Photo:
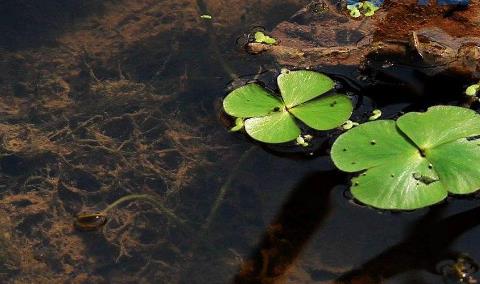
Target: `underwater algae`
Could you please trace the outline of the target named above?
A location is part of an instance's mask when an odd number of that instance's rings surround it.
[[[318,193],[318,187],[304,185],[305,180],[331,188],[342,182],[336,170],[321,177],[312,174],[311,164],[258,153],[233,180],[221,204],[216,205],[217,195],[249,143],[226,132],[213,111],[229,78],[221,68],[210,46],[211,24],[220,53],[239,75],[278,70],[278,64],[298,67],[347,64],[359,66],[365,63],[372,42],[386,43],[389,37],[403,41],[383,48],[396,54],[421,54],[435,74],[447,70],[470,76],[479,68],[469,60],[477,56],[466,43],[475,43],[479,35],[473,27],[477,5],[441,20],[449,7],[413,8],[413,1],[388,2],[363,24],[361,34],[342,31],[345,26],[328,22],[328,17],[311,17],[309,1],[206,1],[207,11],[202,11],[195,1],[143,1],[94,1],[77,17],[75,13],[58,17],[37,17],[58,28],[42,31],[43,37],[29,39],[27,35],[18,46],[1,41],[0,71],[1,191],[0,213],[3,217],[0,244],[5,247],[1,256],[5,260],[0,267],[0,279],[6,282],[139,283],[204,283],[205,278],[226,284],[240,268],[238,278],[260,280],[266,283],[275,283],[290,277],[300,283],[310,281],[327,282],[347,274],[353,266],[362,262],[358,251],[350,250],[351,263],[331,261],[329,247],[336,247],[339,256],[355,241],[341,247],[332,239],[315,243],[322,253],[309,250],[308,243],[320,225],[328,223],[327,213],[338,214],[338,204],[324,212],[317,207],[330,208],[331,191]],[[167,208],[196,228],[209,227],[205,232],[206,243],[199,242],[169,218],[147,203],[133,201],[113,209],[105,227],[91,232],[79,232],[73,226],[74,217],[81,212],[96,212],[129,194],[150,194],[160,198]],[[278,43],[268,46],[256,57],[235,50],[234,40],[255,25],[263,25]],[[394,274],[376,259],[364,265],[382,278]],[[370,245],[367,256],[382,250],[384,242]],[[416,31],[421,45],[412,48],[410,31]],[[262,262],[248,254],[258,243]],[[394,25],[381,30],[376,25],[385,18]],[[445,56],[433,53],[438,42],[444,45]],[[299,178],[300,185],[281,176],[290,167],[289,179]],[[361,228],[352,225],[358,238],[365,240]],[[275,205],[284,203],[286,209],[271,213]],[[209,218],[213,205],[218,218]],[[332,231],[322,231],[322,236],[331,237]],[[285,195],[285,189],[293,189],[291,196]],[[54,21],[73,18],[65,24]],[[361,22],[347,22],[355,28]],[[211,15],[212,19],[202,19],[201,15]],[[258,237],[265,228],[265,238]],[[416,264],[411,258],[404,263]],[[314,178],[304,178],[307,172]]]

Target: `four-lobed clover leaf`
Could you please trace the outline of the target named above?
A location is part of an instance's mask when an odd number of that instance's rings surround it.
[[[423,113],[413,112],[401,116],[396,122],[392,120],[381,120],[366,123],[354,128],[343,134],[336,140],[332,148],[332,159],[338,168],[347,172],[364,172],[352,179],[352,194],[358,200],[375,208],[409,210],[422,208],[439,202],[446,198],[449,192],[455,194],[468,194],[480,189],[480,140],[475,139],[480,133],[480,116],[473,110],[452,106],[434,106]]]
[[[351,101],[347,96],[338,94],[325,94],[334,88],[335,82],[327,76],[317,72],[305,70],[283,72],[278,76],[277,81],[281,94],[281,98],[273,95],[258,84],[248,84],[234,90],[224,99],[223,104],[225,112],[234,117],[245,119],[244,123],[246,132],[253,138],[259,141],[267,143],[281,143],[295,140],[302,132],[297,124],[296,118],[315,130],[328,130],[340,126],[350,117],[353,107]]]

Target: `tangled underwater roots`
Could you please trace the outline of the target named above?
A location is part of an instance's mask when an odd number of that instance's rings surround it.
[[[205,171],[212,168],[216,159],[227,147],[215,143],[214,136],[204,134],[207,121],[184,122],[178,110],[170,103],[173,97],[154,95],[146,85],[122,79],[117,81],[94,81],[91,87],[95,102],[73,107],[70,112],[64,113],[59,117],[36,121],[30,117],[28,122],[20,120],[13,123],[13,119],[0,123],[1,171],[0,178],[1,190],[0,213],[8,218],[2,219],[0,241],[3,261],[0,267],[0,278],[7,279],[14,274],[19,275],[18,281],[31,279],[55,280],[59,281],[65,277],[82,281],[100,281],[94,273],[106,268],[101,267],[102,259],[106,266],[124,261],[132,279],[152,278],[167,279],[174,277],[178,269],[175,262],[185,260],[181,247],[188,245],[192,238],[183,227],[148,203],[132,202],[115,209],[109,216],[109,222],[100,232],[88,233],[77,233],[72,226],[73,217],[80,212],[97,212],[122,196],[139,193],[149,194],[160,200],[170,211],[188,215],[192,200],[179,200],[194,182],[198,186],[208,175]],[[213,120],[199,116],[198,120]],[[40,110],[38,116],[47,115]]]
[[[204,228],[219,190],[227,178],[218,175],[239,156],[227,133],[212,113],[212,102],[207,98],[196,96],[196,101],[185,106],[182,102],[197,82],[226,75],[221,71],[198,67],[211,65],[214,60],[207,39],[209,34],[197,3],[204,2],[215,19],[215,28],[222,41],[231,40],[223,35],[228,30],[235,37],[259,19],[273,18],[271,11],[296,11],[305,1],[291,0],[282,2],[280,10],[277,1],[192,1],[188,0],[168,1],[145,0],[139,1],[89,1],[80,11],[82,16],[71,19],[77,10],[78,1],[72,1],[65,12],[65,1],[47,1],[33,5],[27,0],[15,5],[15,0],[1,3],[0,8],[13,3],[13,12],[30,19],[42,34],[14,33],[0,41],[0,192],[0,281],[20,283],[56,283],[147,282],[154,279],[173,284],[186,271],[182,267],[191,262],[194,249],[198,244],[191,228]],[[125,203],[111,211],[106,226],[96,232],[77,232],[72,225],[77,213],[100,211],[119,198],[132,194],[148,194],[159,200],[176,217],[166,214],[151,204],[140,201]],[[5,35],[18,25],[13,21],[4,27]],[[44,16],[38,8],[55,3]]]

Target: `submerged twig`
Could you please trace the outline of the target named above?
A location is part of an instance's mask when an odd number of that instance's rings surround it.
[[[174,221],[182,226],[190,232],[194,231],[184,223],[186,222],[174,214],[171,210],[164,206],[161,201],[151,195],[145,194],[132,194],[120,198],[106,207],[106,208],[99,212],[95,213],[81,214],[77,216],[74,224],[76,228],[81,230],[88,231],[95,230],[101,227],[106,224],[107,220],[108,213],[113,209],[124,203],[135,200],[140,200],[145,201],[153,205],[160,213],[164,214]]]
[[[244,163],[250,156],[256,148],[256,146],[252,146],[251,148],[244,152],[238,161],[235,167],[232,171],[227,178],[225,182],[220,189],[217,197],[204,224],[202,226],[202,231],[206,231],[215,217],[218,210],[225,197],[227,192],[235,178],[236,178],[239,171]]]
[[[206,27],[207,25],[207,30],[211,47],[213,52],[215,55],[219,63],[227,74],[229,75],[232,80],[234,80],[238,79],[238,77],[232,67],[224,60],[219,48],[217,44],[217,40],[216,40],[213,26],[211,22],[212,21],[205,21]],[[203,0],[197,0],[197,6],[200,11],[201,15],[210,15],[209,11],[208,13],[208,8],[206,4]]]
[[[109,205],[102,212],[106,215],[109,211],[118,206],[129,201],[136,200],[142,200],[147,202],[151,204],[162,213],[163,213],[172,219],[179,223],[183,224],[184,220],[181,219],[174,214],[171,210],[166,207],[157,199],[150,195],[146,194],[131,194],[133,195],[129,195],[122,197]]]

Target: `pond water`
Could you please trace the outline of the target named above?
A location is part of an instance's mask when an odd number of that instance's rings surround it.
[[[221,101],[231,89],[254,79],[275,90],[275,79],[285,64],[268,54],[251,55],[243,48],[253,30],[271,31],[292,17],[298,23],[298,11],[312,3],[304,0],[270,1],[146,0],[124,1],[74,0],[0,1],[0,215],[0,279],[2,283],[399,283],[466,283],[454,277],[453,264],[462,256],[473,279],[477,277],[475,260],[480,260],[478,216],[480,210],[476,196],[452,198],[429,208],[408,212],[381,211],[356,203],[348,192],[350,176],[337,170],[329,158],[329,147],[341,130],[319,133],[312,148],[300,149],[294,145],[267,147],[247,138],[244,134],[227,132],[232,122],[222,111]],[[356,99],[355,120],[365,120],[372,108],[381,108],[384,118],[396,118],[402,111],[421,110],[436,104],[462,104],[462,91],[471,81],[471,77],[445,72],[431,74],[397,56],[372,55],[361,65],[311,65],[312,69],[327,73],[338,82],[338,86]],[[120,198],[134,195],[133,199],[108,207]],[[77,214],[98,214],[85,218],[75,223]],[[202,14],[212,15],[212,19],[200,18]]]

